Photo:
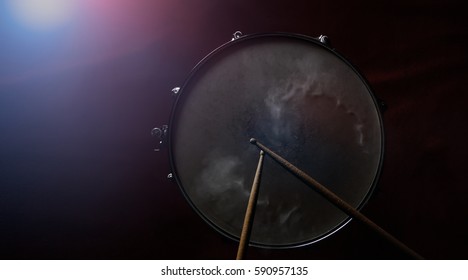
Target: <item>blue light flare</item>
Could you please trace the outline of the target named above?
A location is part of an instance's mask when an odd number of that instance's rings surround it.
[[[70,22],[76,14],[76,7],[77,5],[76,0],[9,0],[7,3],[9,9],[17,22],[25,26],[26,28],[37,31],[48,31],[62,26]]]

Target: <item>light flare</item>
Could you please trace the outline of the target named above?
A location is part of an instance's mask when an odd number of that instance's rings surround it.
[[[77,2],[76,0],[10,0],[8,2],[12,12],[18,21],[29,28],[35,30],[49,30],[63,25],[70,21],[73,17]]]

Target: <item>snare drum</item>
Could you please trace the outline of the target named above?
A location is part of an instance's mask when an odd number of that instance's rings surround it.
[[[383,128],[377,101],[366,81],[353,65],[327,45],[314,38],[290,34],[262,34],[241,37],[219,47],[202,60],[193,70],[179,92],[172,113],[169,128],[169,138],[171,165],[175,179],[190,204],[205,221],[221,233],[233,239],[239,239],[251,187],[258,159],[258,149],[249,143],[249,139],[254,137],[319,181],[353,206],[359,209],[368,199],[378,179],[383,157]],[[346,224],[350,218],[266,156],[250,245],[271,248],[283,248],[301,246],[315,242],[335,232]]]

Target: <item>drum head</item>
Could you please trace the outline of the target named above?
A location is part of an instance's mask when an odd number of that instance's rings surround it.
[[[258,148],[249,143],[249,138],[255,138],[310,175],[355,207],[360,208],[371,193],[379,173],[383,152],[383,132],[380,114],[375,98],[366,82],[353,66],[337,53],[313,38],[284,34],[266,34],[242,37],[215,50],[197,65],[181,89],[171,117],[170,130],[170,143],[171,163],[176,180],[191,205],[214,228],[234,239],[239,238],[259,155]],[[272,248],[281,248],[299,246],[315,242],[333,233],[349,221],[349,217],[266,156],[251,238],[251,245]]]

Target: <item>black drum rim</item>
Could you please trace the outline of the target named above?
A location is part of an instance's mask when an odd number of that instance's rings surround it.
[[[267,37],[290,38],[288,39],[304,40],[324,49],[337,57],[348,66],[349,66],[364,84],[372,100],[375,107],[379,125],[381,142],[380,147],[380,154],[377,167],[373,181],[368,191],[356,209],[361,210],[368,202],[376,188],[382,172],[385,150],[385,137],[381,107],[379,105],[379,101],[368,81],[361,73],[357,67],[332,47],[321,42],[316,38],[300,34],[276,32],[277,33],[261,33],[242,36],[225,43],[213,50],[200,60],[190,72],[184,81],[177,94],[175,101],[172,106],[168,131],[168,141],[170,168],[174,179],[186,200],[194,211],[211,227],[224,236],[237,242],[240,238],[228,232],[206,217],[198,208],[187,193],[178,175],[178,171],[174,157],[174,150],[173,139],[178,136],[172,134],[176,131],[174,128],[177,124],[177,113],[179,106],[183,99],[184,91],[192,81],[195,74],[199,72],[206,64],[223,51],[229,48],[240,44],[246,41]],[[306,241],[288,244],[274,245],[250,241],[250,245],[255,247],[269,249],[283,249],[303,247],[320,241],[334,234],[348,224],[353,219],[349,216],[331,229],[319,236]]]

